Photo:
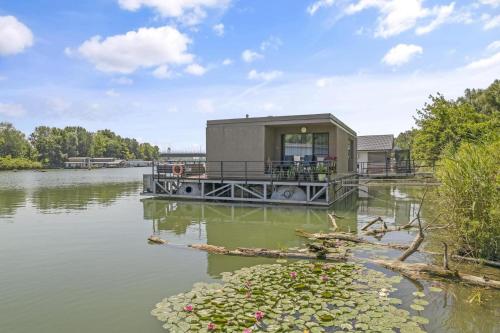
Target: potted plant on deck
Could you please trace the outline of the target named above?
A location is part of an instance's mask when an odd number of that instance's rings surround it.
[[[322,163],[320,163],[316,166],[315,171],[317,175],[317,180],[321,182],[323,182],[326,180],[326,176],[328,171],[326,166]]]

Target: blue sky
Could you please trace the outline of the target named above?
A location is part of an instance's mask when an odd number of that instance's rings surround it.
[[[452,1],[414,0],[145,0],[101,0],[89,1],[41,0],[26,1],[0,0],[0,120],[10,122],[28,134],[40,124],[54,126],[80,125],[92,130],[108,128],[122,135],[157,144],[163,149],[169,146],[178,149],[204,149],[205,120],[233,117],[318,113],[331,112],[361,134],[398,133],[412,126],[415,110],[423,106],[429,94],[441,92],[448,97],[457,97],[467,87],[484,88],[500,75],[500,0]]]

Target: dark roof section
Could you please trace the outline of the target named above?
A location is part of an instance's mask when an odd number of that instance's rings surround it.
[[[380,135],[358,136],[357,139],[357,151],[381,151],[392,150],[394,146],[394,136],[391,134],[387,135]]]
[[[324,113],[320,114],[295,115],[281,116],[254,117],[244,118],[225,119],[213,120],[207,120],[207,126],[213,125],[234,124],[241,123],[271,125],[283,125],[304,124],[320,122],[328,122],[333,123],[352,135],[356,136],[356,132],[349,127],[332,114],[328,113]]]

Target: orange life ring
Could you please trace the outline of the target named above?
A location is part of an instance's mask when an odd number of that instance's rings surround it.
[[[181,164],[174,164],[172,168],[173,175],[177,176],[181,176],[183,174],[184,170],[184,166]]]

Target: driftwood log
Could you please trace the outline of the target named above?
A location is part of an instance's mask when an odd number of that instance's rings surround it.
[[[312,252],[306,249],[294,251],[284,251],[261,248],[237,248],[233,250],[224,247],[205,244],[191,244],[189,247],[211,253],[236,256],[259,257],[284,258],[307,259],[322,259],[334,261],[347,261],[347,253],[341,254],[332,253]]]
[[[164,240],[157,236],[151,235],[153,236],[148,237],[148,241],[151,243],[156,244],[166,244],[167,242],[168,241]]]
[[[297,234],[306,238],[312,239],[323,240],[341,240],[356,243],[366,244],[370,245],[390,248],[400,250],[406,250],[409,246],[405,245],[388,243],[372,242],[361,237],[352,234],[339,232],[329,233],[308,233],[304,231],[300,230],[296,230]]]
[[[422,278],[435,277],[464,282],[465,283],[498,289],[500,289],[500,281],[488,279],[489,278],[466,274],[434,265],[421,263],[407,263],[397,260],[392,260],[371,259],[369,261],[398,272],[413,279]]]

